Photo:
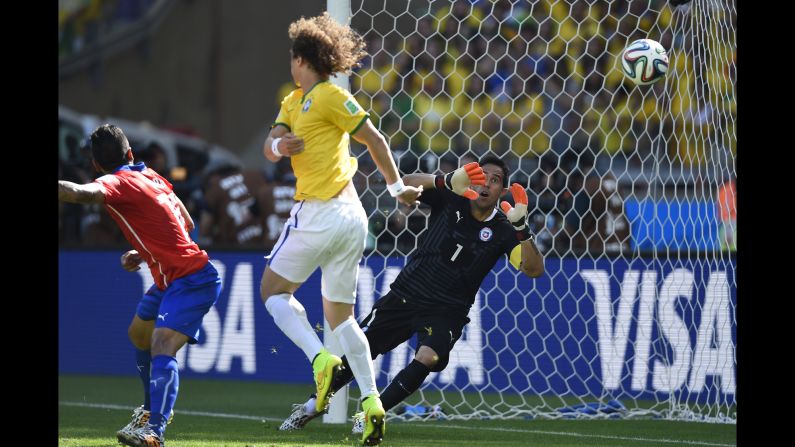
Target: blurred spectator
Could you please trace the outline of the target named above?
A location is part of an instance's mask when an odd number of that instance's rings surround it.
[[[266,183],[260,186],[257,190],[256,196],[261,211],[260,222],[264,231],[264,242],[266,250],[273,248],[283,229],[284,224],[290,216],[290,212],[295,202],[294,196],[296,191],[295,186],[296,179],[291,167],[289,157],[283,157],[276,165],[273,177]]]
[[[166,152],[158,143],[153,141],[146,147],[142,149],[133,148],[133,153],[135,157],[135,162],[144,162],[147,167],[155,171],[168,180],[173,183],[174,179],[171,172],[168,170],[168,166]]]
[[[68,181],[86,183],[92,180],[95,171],[90,162],[90,156],[87,145],[81,143],[76,135],[69,133],[64,138],[64,149],[60,155],[59,160],[61,168],[63,171],[63,179]]]
[[[736,251],[737,233],[737,218],[736,195],[736,189],[735,180],[732,176],[719,187],[717,194],[718,198],[717,202],[717,206],[719,213],[719,237],[721,250],[725,250]]]
[[[118,225],[112,219],[103,205],[99,204],[86,204],[84,207],[81,222],[81,237],[82,245],[86,247],[117,247],[129,245],[126,240]]]
[[[79,184],[89,183],[93,178],[89,173],[93,172],[93,168],[86,162],[91,158],[85,155],[86,148],[82,147],[77,137],[71,133],[66,135],[63,141],[63,149],[59,155],[59,178]],[[75,243],[81,241],[82,231],[82,222],[84,211],[87,207],[81,204],[59,202],[59,242],[66,243]]]
[[[244,172],[236,165],[225,164],[214,168],[206,174],[204,181],[204,206],[199,221],[199,234],[202,239],[216,246],[229,247],[252,246],[261,248],[264,234],[260,210],[254,192],[258,191],[265,183],[264,177],[258,172]]]
[[[532,178],[528,192],[528,221],[531,231],[536,237],[536,245],[543,254],[553,247],[553,236],[559,232],[562,225],[562,218],[560,213],[557,209],[558,199],[557,194],[560,189],[555,182],[555,177],[549,172],[539,169]]]
[[[58,19],[59,29],[59,57],[67,56],[80,51],[84,48],[120,26],[142,19],[146,13],[158,0],[76,0],[72,1],[59,1]]]
[[[610,172],[601,177],[594,168],[593,157],[587,152],[580,155],[580,165],[570,176],[573,180],[568,188],[573,195],[572,209],[565,215],[563,237],[557,241],[561,254],[569,249],[579,253],[590,253],[594,254],[611,253],[617,254],[629,249],[629,225],[623,210],[623,200],[618,193],[616,179]]]
[[[604,242],[604,249],[606,253],[616,254],[624,252],[630,249],[630,226],[623,207],[623,199],[618,190],[617,181],[611,172],[607,172],[602,178],[601,187],[602,195],[608,200],[604,209],[604,215],[600,215],[600,220],[597,229],[598,233]]]
[[[408,211],[404,206],[400,206],[394,210],[386,217],[386,225],[377,237],[377,242],[378,252],[384,255],[399,256],[405,256],[410,252],[414,244],[414,239],[406,230],[408,227],[408,219],[405,213]],[[406,251],[407,246],[412,247]]]

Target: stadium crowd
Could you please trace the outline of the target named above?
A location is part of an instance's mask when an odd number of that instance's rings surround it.
[[[626,168],[639,167],[653,158],[653,142],[660,133],[672,136],[666,140],[668,158],[695,165],[707,162],[706,138],[688,138],[698,132],[713,132],[704,116],[717,106],[691,93],[699,81],[720,99],[731,88],[734,72],[700,78],[687,58],[707,58],[728,68],[735,55],[729,47],[703,55],[698,46],[667,31],[659,36],[662,45],[677,52],[672,69],[678,75],[644,90],[632,89],[618,68],[620,54],[628,41],[670,28],[672,13],[663,0],[640,2],[598,0],[518,2],[503,0],[459,0],[433,3],[429,13],[418,13],[413,29],[385,32],[373,28],[365,34],[369,56],[351,78],[351,91],[389,142],[402,173],[443,173],[482,156],[488,149],[504,159],[513,173],[511,180],[527,186],[530,195],[531,225],[543,252],[618,252],[630,249],[629,225],[623,209],[623,200],[644,185],[624,185],[617,179]],[[174,178],[176,192],[197,220],[196,240],[203,246],[270,248],[277,237],[293,203],[294,179],[287,159],[274,168],[244,167],[235,164],[206,166],[192,170],[188,179]],[[386,192],[384,182],[362,145],[352,141],[352,151],[359,159],[359,171],[353,179],[370,218],[369,248],[386,255],[407,255],[415,247],[415,237],[426,225],[427,211],[397,207]],[[61,204],[60,240],[64,245],[99,246],[124,243],[121,235],[100,207]],[[118,11],[142,11],[154,2],[92,1],[61,19],[62,55],[70,22],[98,22],[100,18],[127,17]],[[82,182],[94,175],[88,166],[61,162],[64,178]],[[167,170],[155,146],[133,152],[150,166]],[[730,97],[729,114],[721,114],[726,129],[734,125],[736,105]],[[287,82],[275,97],[280,98],[294,86]],[[369,18],[366,2],[357,17]],[[71,151],[78,151],[79,141],[70,141]],[[662,116],[684,116],[675,122]],[[670,103],[657,99],[670,96]]]
[[[157,0],[65,0],[59,2],[58,19],[59,57],[66,57],[79,52],[87,46],[97,41],[103,35],[107,34],[120,27],[140,19]]]

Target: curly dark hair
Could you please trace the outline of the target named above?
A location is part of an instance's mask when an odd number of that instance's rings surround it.
[[[292,57],[303,57],[319,75],[325,77],[337,72],[343,72],[349,75],[351,69],[361,66],[359,61],[367,55],[363,38],[349,26],[343,26],[337,22],[325,11],[322,15],[307,19],[303,17],[290,25],[288,31],[289,37],[293,41],[292,50]]]

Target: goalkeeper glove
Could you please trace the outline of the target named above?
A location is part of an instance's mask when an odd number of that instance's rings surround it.
[[[515,207],[513,207],[506,201],[502,201],[500,207],[507,217],[516,231],[517,238],[520,242],[531,239],[534,237],[528,230],[527,220],[528,197],[524,188],[519,183],[513,183],[509,190],[515,202]]]
[[[478,193],[468,187],[471,185],[485,185],[485,175],[482,169],[477,162],[471,162],[459,168],[452,172],[445,175],[437,175],[435,179],[435,184],[436,188],[446,188],[471,200],[478,199]]]

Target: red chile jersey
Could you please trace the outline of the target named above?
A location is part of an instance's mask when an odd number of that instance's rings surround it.
[[[103,189],[105,197],[105,206],[108,212],[120,227],[125,237],[147,262],[155,283],[159,289],[164,290],[176,279],[193,273],[205,266],[209,259],[207,253],[199,248],[196,243],[192,241],[185,228],[185,222],[171,184],[153,170],[147,168],[142,162],[132,165],[124,165],[113,172],[95,180]]]

